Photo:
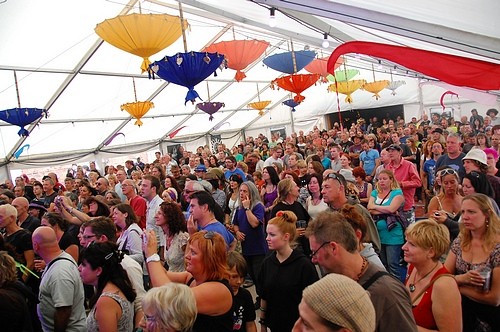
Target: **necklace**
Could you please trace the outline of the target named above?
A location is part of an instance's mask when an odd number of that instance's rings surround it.
[[[364,257],[362,256],[363,261],[362,263],[361,270],[357,276],[355,281],[359,281],[361,277],[365,271],[367,267],[368,263],[368,260]]]
[[[417,281],[415,282],[416,277],[417,273],[416,271],[413,279],[413,283],[410,283],[409,286],[409,290],[412,294],[416,289],[416,284],[423,280],[424,279],[428,276],[429,276],[432,271],[438,266],[439,262],[437,262],[435,266],[428,272],[422,277]]]

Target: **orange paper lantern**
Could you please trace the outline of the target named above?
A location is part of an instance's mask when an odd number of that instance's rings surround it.
[[[256,60],[262,55],[269,45],[269,42],[261,40],[233,40],[231,41],[225,41],[213,44],[205,48],[204,51],[213,53],[217,53],[225,55],[227,62],[227,67],[237,71],[235,75],[235,80],[239,82],[246,77],[245,73],[241,71]]]

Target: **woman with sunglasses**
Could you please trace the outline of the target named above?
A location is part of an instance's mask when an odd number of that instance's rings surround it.
[[[398,222],[392,223],[388,223],[388,215],[397,213],[404,204],[405,199],[402,191],[392,171],[388,170],[384,170],[380,172],[375,188],[372,192],[367,207],[373,218],[376,222],[376,226],[379,234],[381,243],[380,258],[389,273],[403,281],[404,277],[401,272],[399,264],[401,252],[401,248],[404,243],[404,233],[403,226]]]
[[[301,252],[291,247],[296,237],[296,226],[297,218],[292,211],[279,211],[274,218],[270,220],[267,226],[267,235],[266,239],[269,249],[274,251],[263,262],[260,273],[257,279],[261,292],[260,323],[262,332],[268,331],[277,332],[287,332],[291,331],[295,322],[299,317],[298,306],[302,297],[302,291],[308,286],[318,280],[318,275],[315,268],[310,259]]]
[[[490,199],[482,194],[474,194],[464,197],[462,204],[462,212],[460,234],[453,242],[444,266],[454,275],[462,297],[462,309],[463,331],[500,331],[500,322],[498,318],[500,313],[500,217],[495,213]]]
[[[166,237],[165,260],[169,271],[176,272],[180,272],[185,271],[184,254],[189,237],[187,230],[186,221],[183,213],[179,205],[174,202],[162,202],[155,216],[155,221],[157,226],[161,227]]]
[[[212,231],[201,231],[193,234],[188,241],[188,247],[185,254],[186,272],[171,272],[164,269],[157,253],[157,240],[153,231],[146,231],[145,238],[145,243],[143,247],[146,258],[147,266],[153,288],[174,282],[185,284],[189,286],[196,300],[196,305],[198,313],[193,330],[208,332],[228,332],[233,331],[232,293],[228,281],[226,243],[221,235]]]
[[[87,331],[112,331],[127,332],[132,331],[134,324],[134,311],[133,302],[136,298],[136,294],[126,272],[123,268],[120,263],[123,258],[124,253],[117,250],[117,245],[111,242],[106,242],[98,243],[94,242],[82,251],[81,260],[79,267],[80,276],[84,284],[94,286],[95,292],[90,301],[91,310],[87,318]]]

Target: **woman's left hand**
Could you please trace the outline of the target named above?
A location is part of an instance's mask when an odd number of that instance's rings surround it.
[[[154,254],[157,253],[157,244],[156,233],[152,230],[145,230],[143,236],[142,234],[143,240],[143,251],[145,255],[146,258],[149,257]]]

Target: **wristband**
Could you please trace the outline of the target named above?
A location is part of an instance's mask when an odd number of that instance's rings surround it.
[[[146,258],[146,263],[153,262],[159,262],[160,260],[160,256],[156,253]]]

